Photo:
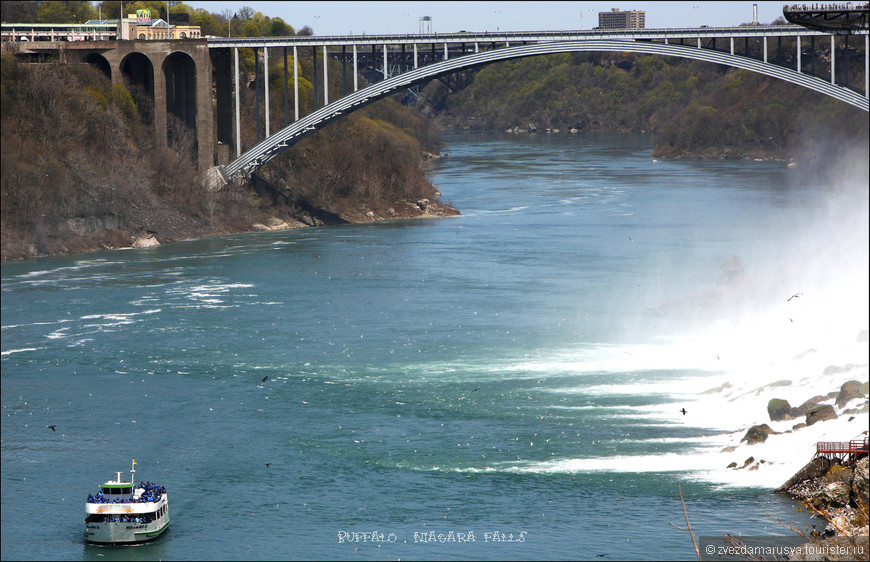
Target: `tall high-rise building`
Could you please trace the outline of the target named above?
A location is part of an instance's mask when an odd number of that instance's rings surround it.
[[[609,12],[599,12],[599,29],[640,29],[645,28],[645,11],[635,10],[621,12],[618,8],[614,8]]]

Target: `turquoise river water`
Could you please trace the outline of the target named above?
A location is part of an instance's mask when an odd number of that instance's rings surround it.
[[[806,525],[808,518],[768,486],[730,476],[723,461],[708,462],[710,452],[764,408],[747,399],[714,412],[692,407],[701,392],[739,375],[738,365],[781,353],[781,340],[741,349],[747,326],[764,326],[766,335],[790,324],[777,314],[791,293],[867,295],[866,186],[820,185],[781,162],[655,161],[648,136],[447,134],[449,156],[436,162],[430,178],[462,217],[364,224],[220,237],[161,246],[3,264],[2,279],[2,559],[120,560],[423,559],[695,559],[685,522],[677,488],[680,482],[695,534],[790,535],[776,520]],[[138,478],[167,486],[173,520],[167,533],[152,544],[122,548],[87,546],[83,540],[84,499],[118,471],[128,471],[135,457]],[[868,326],[865,306],[825,307],[833,323],[848,329],[848,341]]]

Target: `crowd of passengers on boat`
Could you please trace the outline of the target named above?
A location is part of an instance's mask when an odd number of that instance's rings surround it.
[[[109,522],[116,523],[123,522],[144,523],[148,523],[154,520],[154,517],[143,516],[139,516],[133,517],[126,515],[117,516],[116,514],[112,516],[106,516],[102,522]]]
[[[106,498],[101,490],[95,495],[88,494],[87,503],[140,503],[155,502],[160,500],[162,496],[166,491],[164,486],[160,486],[149,482],[143,483],[141,481],[139,487],[144,490],[137,500],[132,497],[120,498]]]

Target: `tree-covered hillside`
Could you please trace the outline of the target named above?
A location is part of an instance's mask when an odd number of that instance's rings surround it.
[[[314,224],[419,215],[438,194],[423,172],[424,154],[441,151],[440,127],[501,130],[577,132],[629,132],[653,134],[657,157],[762,158],[792,159],[805,166],[824,166],[825,155],[846,146],[868,144],[868,113],[806,89],[746,71],[691,60],[620,53],[558,54],[506,61],[432,81],[422,89],[412,109],[399,104],[402,93],[359,110],[307,138],[259,170],[254,182],[214,192],[201,187],[202,174],[187,157],[194,139],[182,123],[169,119],[173,150],[155,142],[148,96],[132,85],[112,84],[105,75],[90,66],[24,62],[14,55],[14,45],[4,44],[0,79],[2,144],[0,224],[3,260],[126,246],[138,235],[148,232],[161,242],[250,230],[254,224],[277,218],[293,224]],[[179,2],[139,1],[123,3],[125,13],[147,8],[160,17],[181,12],[206,35],[274,36],[312,33],[246,7],[212,13]],[[78,21],[95,17],[118,18],[120,2],[59,2],[6,0],[0,4],[4,21]],[[255,57],[251,49],[240,49],[242,150],[257,143]],[[271,132],[283,128],[283,49],[270,51]],[[301,49],[298,61],[288,56],[287,65],[300,71],[300,114],[314,110],[313,61],[310,49]],[[329,100],[339,99],[343,88],[341,67],[331,60]],[[862,82],[863,62],[857,51],[849,56],[853,83]],[[822,45],[815,57],[823,66],[826,54]],[[795,52],[787,44],[775,57]]]
[[[134,238],[147,232],[161,242],[243,231],[276,218],[293,225],[411,216],[424,212],[416,202],[426,198],[435,208],[437,192],[422,171],[426,152],[439,152],[440,136],[432,122],[391,99],[381,100],[303,141],[264,167],[253,182],[217,191],[202,188],[202,171],[184,154],[192,154],[193,134],[180,122],[170,117],[172,148],[157,145],[150,117],[150,99],[133,85],[112,84],[104,74],[88,65],[24,62],[14,55],[14,45],[3,45],[0,118],[3,138],[0,221],[3,260],[129,246]],[[233,34],[294,34],[293,27],[244,7],[233,14],[211,15],[233,25]],[[255,108],[254,57],[249,49],[242,49],[241,63],[245,86],[240,93],[243,108]],[[301,56],[287,64],[298,66],[302,75],[301,110],[303,115],[313,109],[312,58]],[[280,77],[284,62],[276,48],[270,57],[271,107],[283,107]],[[254,111],[242,112],[242,149],[253,146],[257,137]],[[3,2],[4,11],[46,13],[48,2]],[[331,98],[338,98],[340,71],[331,73]],[[283,127],[283,112],[272,111],[272,132]],[[160,2],[125,2],[125,12],[140,5],[167,4]],[[70,10],[86,10],[90,3],[64,2]],[[191,9],[180,2],[172,4],[172,12]]]
[[[573,129],[580,132],[641,132],[655,134],[656,154],[663,156],[753,157],[797,157],[797,151],[818,142],[866,142],[868,134],[867,113],[802,87],[746,71],[704,62],[658,56],[621,53],[574,53],[539,56],[496,63],[470,73],[463,88],[459,80],[450,84],[459,91],[451,92],[443,82],[431,82],[422,93],[418,106],[425,114],[436,117],[446,127],[499,130],[515,128],[525,131],[530,123],[539,131],[559,129],[562,134]]]

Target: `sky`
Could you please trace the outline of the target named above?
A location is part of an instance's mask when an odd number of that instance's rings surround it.
[[[318,35],[377,34],[403,34],[420,32],[420,17],[431,16],[431,31],[437,33],[498,31],[588,30],[598,25],[598,12],[618,8],[622,11],[644,10],[647,28],[718,26],[735,26],[753,21],[753,4],[758,4],[758,22],[769,23],[782,15],[783,2],[757,1],[708,2],[698,1],[659,2],[651,1],[629,2],[511,1],[405,1],[237,1],[186,1],[188,5],[215,13],[234,12],[245,5],[270,17],[279,17],[296,29],[308,26]]]

